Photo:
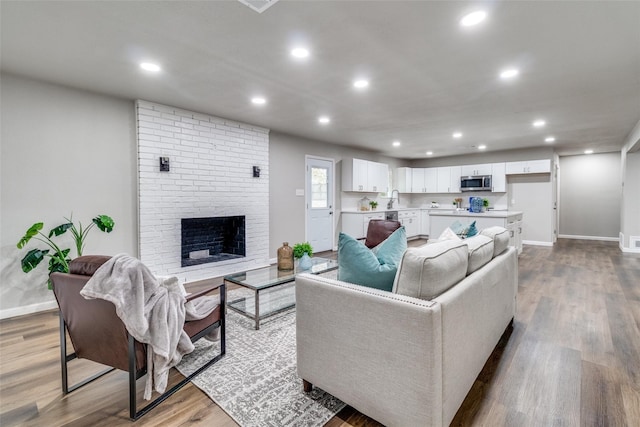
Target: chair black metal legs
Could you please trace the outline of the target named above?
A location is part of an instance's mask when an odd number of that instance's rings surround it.
[[[116,369],[114,368],[110,368],[100,372],[83,380],[78,383],[71,386],[68,385],[68,374],[67,363],[72,360],[78,358],[75,352],[71,354],[67,354],[66,341],[66,325],[63,318],[62,313],[60,313],[60,338],[61,360],[62,388],[63,394],[67,394],[93,381]]]
[[[157,406],[176,392],[202,372],[221,359],[226,354],[225,311],[225,285],[223,284],[219,287],[220,295],[220,317],[218,321],[210,325],[191,338],[194,342],[212,332],[217,328],[220,328],[220,352],[190,375],[160,395],[141,409],[137,411],[136,386],[136,381],[147,373],[145,368],[138,370],[136,366],[136,356],[135,351],[136,341],[130,334],[128,338],[129,384],[129,396],[130,418],[135,421]],[[66,341],[67,327],[60,312],[60,340],[61,356],[62,390],[65,395],[116,369],[113,367],[90,377],[72,386],[68,386],[68,362],[77,358],[76,352],[68,355]]]
[[[130,412],[130,419],[134,420],[138,419],[157,406],[176,392],[198,375],[219,360],[225,355],[226,351],[224,320],[224,309],[221,304],[221,319],[205,329],[192,338],[194,341],[203,336],[213,331],[217,327],[221,327],[220,331],[221,349],[220,353],[203,365],[190,375],[159,396],[140,410],[136,411],[137,404],[136,393],[136,380],[147,373],[145,368],[136,374],[135,359],[135,339],[129,335],[129,390]]]

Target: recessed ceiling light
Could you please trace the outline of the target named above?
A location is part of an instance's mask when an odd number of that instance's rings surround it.
[[[457,139],[461,138],[464,135],[460,132],[454,132],[452,136]]]
[[[262,97],[253,97],[251,100],[252,103],[258,105],[262,105],[266,104],[266,99]]]
[[[428,151],[427,150],[426,155],[430,156],[433,155],[433,152],[431,151]]]
[[[532,123],[532,125],[535,127],[544,127],[546,124],[547,123],[543,120],[537,120]]]
[[[584,154],[593,154],[594,150],[590,149],[588,149],[584,151]]]
[[[140,68],[141,68],[147,71],[154,72],[159,72],[161,69],[159,65],[153,63],[149,63],[145,62],[140,64]]]
[[[353,86],[356,88],[360,89],[365,88],[369,86],[369,81],[362,79],[354,81]]]
[[[500,74],[500,78],[505,80],[514,78],[518,76],[519,74],[519,70],[514,68],[510,69],[507,69],[503,70]]]
[[[460,25],[466,27],[474,26],[485,20],[488,14],[484,11],[475,11],[464,16],[460,21]]]
[[[400,141],[393,141],[392,145],[395,147],[399,147],[401,145]]]
[[[318,118],[318,122],[322,124],[326,124],[330,123],[330,118],[326,116],[322,116]]]
[[[479,150],[483,150],[487,148],[487,146],[485,145],[479,145],[478,148]]]
[[[291,55],[297,58],[306,58],[310,55],[308,49],[300,47],[298,47],[291,50]]]
[[[545,142],[550,143],[554,142],[556,140],[555,137],[551,136],[550,136],[546,138],[545,137]]]

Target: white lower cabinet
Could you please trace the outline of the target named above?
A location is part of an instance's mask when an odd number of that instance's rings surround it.
[[[509,232],[509,245],[517,248],[518,255],[522,253],[523,248],[522,243],[522,217],[521,215],[517,217],[508,218],[506,227]]]
[[[452,213],[451,215],[446,214],[432,215],[429,218],[429,233],[430,239],[436,239],[441,235],[444,230],[456,221],[459,221],[464,224],[476,221],[476,228],[479,230],[494,226],[500,226],[506,228],[509,233],[510,240],[509,244],[517,248],[518,254],[522,253],[522,213],[518,212],[509,215],[505,217],[498,217],[488,216],[484,214],[472,215],[464,215]]]
[[[403,211],[398,211],[398,219],[405,228],[407,237],[414,237],[420,234],[420,210],[407,210]]]
[[[429,235],[429,211],[427,210],[421,210],[420,213],[420,235],[424,236]]]
[[[342,225],[341,229],[343,233],[347,234],[352,237],[359,239],[365,238],[369,223],[373,219],[385,219],[385,212],[379,212],[361,213],[355,212],[342,212]]]

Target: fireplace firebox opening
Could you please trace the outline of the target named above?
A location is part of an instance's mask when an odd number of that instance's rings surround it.
[[[226,217],[191,218],[181,218],[181,233],[182,237],[181,254],[181,263],[183,267],[242,258],[246,257],[245,216],[228,216]]]

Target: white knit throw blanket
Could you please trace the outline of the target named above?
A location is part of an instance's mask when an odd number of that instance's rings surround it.
[[[189,337],[183,329],[185,320],[195,320],[207,317],[218,304],[217,298],[198,298],[196,303],[192,302],[186,304],[184,288],[175,276],[160,282],[141,261],[126,254],[117,254],[97,270],[81,291],[81,295],[86,299],[97,298],[114,303],[117,314],[123,322],[128,332],[138,341],[147,345],[147,379],[144,398],[150,400],[154,388],[159,394],[166,390],[169,369],[179,363],[184,355],[193,351],[194,347]]]

